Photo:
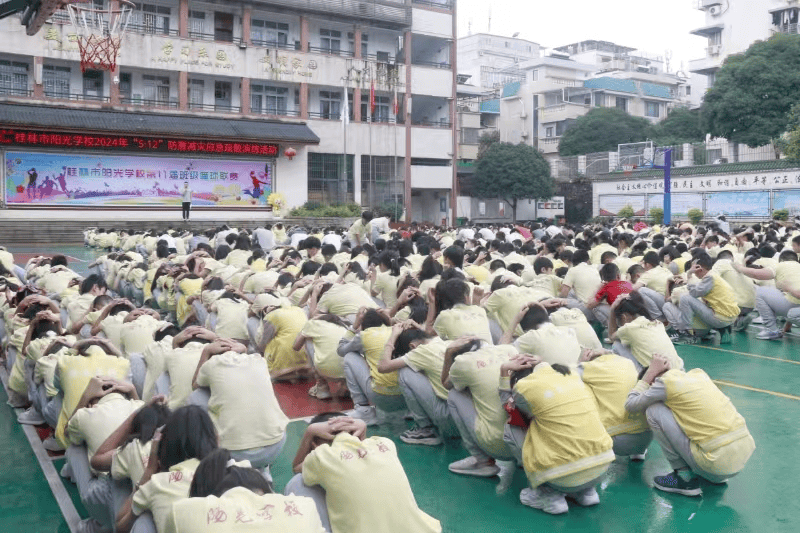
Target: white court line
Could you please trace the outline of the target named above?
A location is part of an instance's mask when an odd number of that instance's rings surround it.
[[[77,533],[81,519],[58,473],[34,428],[26,424],[20,424],[42,470],[71,533]],[[4,365],[0,365],[0,379],[8,395],[8,375]],[[14,409],[14,414],[22,414],[23,409]]]

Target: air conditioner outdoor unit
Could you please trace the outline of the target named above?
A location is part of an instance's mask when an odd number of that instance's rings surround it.
[[[522,131],[521,134],[520,134],[523,139],[526,139],[529,135],[530,134],[526,131]]]
[[[712,5],[708,10],[709,14],[713,16],[718,16],[722,13],[722,9],[720,5]]]
[[[709,47],[709,51],[710,55],[715,56],[716,56],[720,55],[721,51],[721,45],[711,45],[713,46]]]

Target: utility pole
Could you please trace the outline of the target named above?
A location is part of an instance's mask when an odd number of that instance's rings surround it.
[[[672,149],[669,149],[664,152],[664,165],[662,166],[653,165],[653,168],[661,169],[664,170],[664,190],[663,213],[663,223],[668,226],[671,222],[671,173]]]

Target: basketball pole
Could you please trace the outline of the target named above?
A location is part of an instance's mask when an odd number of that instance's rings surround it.
[[[664,152],[664,166],[653,165],[653,168],[662,169],[664,172],[664,190],[663,213],[663,224],[668,225],[671,223],[671,169],[672,149],[669,149]]]

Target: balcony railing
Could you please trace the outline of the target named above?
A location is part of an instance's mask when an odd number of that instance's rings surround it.
[[[0,96],[12,96],[33,97],[33,90],[29,89],[15,88],[0,88]]]
[[[417,66],[422,66],[438,68],[445,69],[449,69],[452,67],[448,61],[436,62],[432,61],[416,60],[412,60],[412,65]]]
[[[416,126],[435,127],[435,128],[450,129],[452,128],[452,123],[444,121],[419,120],[412,120],[412,125]]]
[[[351,51],[340,49],[335,49],[328,47],[309,46],[309,51],[326,55],[333,55],[345,57],[353,57],[354,53]]]
[[[77,101],[87,101],[105,103],[110,102],[110,97],[104,96],[87,95],[82,93],[70,93],[70,94],[55,92],[50,92],[46,91],[45,96],[49,98],[58,99]]]
[[[309,118],[312,118],[326,120],[341,120],[341,116],[340,112],[333,113],[327,112],[309,112],[308,114]]]
[[[777,33],[789,34],[790,35],[796,35],[800,34],[800,29],[797,23],[787,24],[776,25],[773,31]]]
[[[453,2],[450,0],[412,0],[413,5],[414,4],[450,10],[453,6]]]
[[[382,22],[400,26],[408,25],[411,21],[410,13],[403,0],[327,0],[323,1],[317,0],[264,0],[264,3],[280,6],[287,7],[296,12],[308,12],[332,15],[342,17],[351,17]]]
[[[274,49],[296,50],[297,48],[294,41],[285,43],[281,43],[277,41],[268,41],[255,39],[251,39],[251,44],[256,47],[262,47]]]
[[[199,110],[215,112],[237,113],[241,112],[241,106],[234,106],[226,104],[215,104],[193,103],[189,103],[189,108],[195,110]]]
[[[539,108],[540,116],[545,117],[546,115],[564,112],[570,110],[576,112],[588,111],[591,107],[587,105],[571,102],[563,102],[552,105]]]
[[[147,34],[163,36],[177,36],[180,34],[178,29],[158,27],[153,25],[134,24],[132,23],[127,25],[127,31],[140,34]],[[66,22],[70,22],[68,18]]]
[[[297,109],[275,109],[263,108],[261,109],[251,109],[251,114],[257,114],[273,116],[298,117],[300,114],[300,110],[296,108]]]
[[[179,105],[177,101],[161,100],[145,99],[134,97],[127,97],[121,97],[120,101],[124,105],[131,105],[151,107],[173,108],[177,109]]]

